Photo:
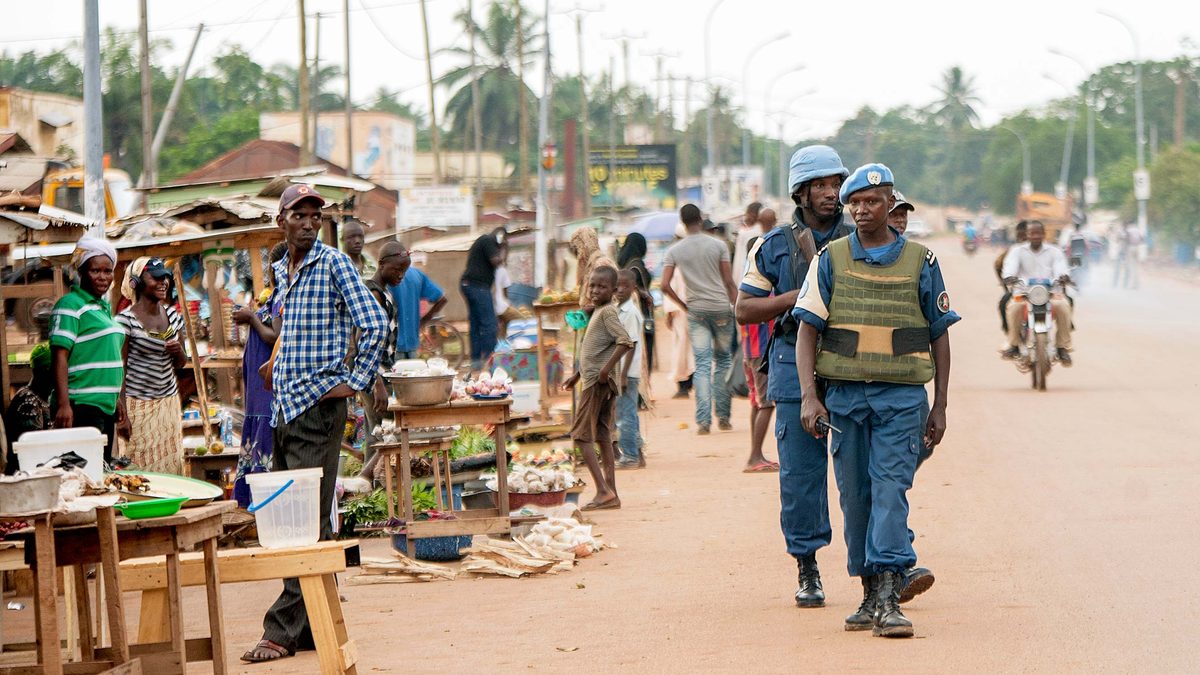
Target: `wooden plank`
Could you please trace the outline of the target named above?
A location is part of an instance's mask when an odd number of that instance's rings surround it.
[[[330,605],[331,601],[337,601],[336,590],[332,600],[328,596],[325,585],[321,577],[309,576],[299,578],[301,589],[322,675],[341,675],[346,672],[342,665],[342,657],[339,644],[334,629]]]
[[[80,655],[82,661],[90,661],[95,659],[94,650],[95,646],[91,619],[92,615],[86,573],[83,565],[75,565],[68,570],[72,573],[75,581],[76,603],[76,618],[77,628],[81,648]]]
[[[102,556],[101,563],[104,573],[104,581],[107,609],[107,615],[112,647],[115,651],[113,661],[117,664],[123,664],[129,661],[128,641],[126,635],[126,627],[118,562],[118,538],[115,521],[115,511],[110,507],[96,508],[97,520],[97,530],[99,534],[101,551],[108,553]]]
[[[410,539],[483,534],[508,534],[511,529],[509,517],[496,517],[494,518],[481,518],[435,521],[424,521],[408,522],[406,527]]]
[[[296,550],[245,549],[218,552],[218,568],[222,584],[240,583],[343,572],[346,566],[344,548],[338,545],[323,547],[301,547]],[[166,582],[165,558],[160,556],[129,561],[121,565],[122,585],[125,592],[154,589],[165,589]],[[203,555],[199,553],[180,554],[180,578],[182,587],[204,586],[206,578]]]
[[[122,531],[181,526],[195,523],[236,510],[237,506],[236,502],[225,500],[220,500],[198,507],[182,509],[175,514],[158,518],[150,518],[134,520],[121,518],[117,522],[118,530]]]
[[[446,426],[467,425],[499,424],[507,421],[505,414],[506,409],[488,407],[490,408],[446,408],[416,411],[404,411],[398,421],[397,426],[402,429],[409,429]]]
[[[170,650],[170,643],[157,643],[149,645],[132,645],[131,650],[142,664],[143,672],[147,675],[186,675],[185,665],[179,654]],[[98,650],[99,654],[106,650]]]
[[[11,399],[11,374],[8,356],[7,335],[7,320],[0,327],[0,371],[0,386],[4,409],[8,410]],[[5,292],[6,287],[10,292],[13,286],[5,287],[0,283],[0,308],[8,306],[4,299],[10,295]]]
[[[36,554],[35,577],[35,618],[37,626],[38,660],[45,675],[63,675],[57,610],[56,575],[56,563],[53,527],[51,521],[51,515],[35,518],[35,540]]]
[[[78,598],[76,584],[76,577],[73,571],[80,566],[68,566],[62,570],[62,587],[61,591],[64,602],[64,613],[66,634],[65,639],[65,656],[69,661],[81,661],[80,646],[79,625],[77,620],[72,620],[73,615],[77,617],[78,605]]]
[[[141,643],[130,645],[131,656],[141,658],[144,662],[149,658],[164,658],[168,664],[179,662],[179,655],[172,650],[172,645],[168,640],[149,643]],[[208,637],[185,639],[185,652],[187,662],[211,661],[213,655],[210,638]],[[105,650],[98,650],[98,654],[103,658],[112,658]]]
[[[112,671],[113,663],[104,661],[69,663],[59,664],[60,671],[55,671],[66,675],[103,675]],[[29,665],[4,668],[0,668],[0,675],[44,675],[49,672],[42,667]]]
[[[226,675],[227,670],[225,646],[225,639],[220,586],[221,582],[217,551],[217,541],[215,537],[203,542],[204,568],[206,576],[207,605],[208,609],[212,658],[212,664],[214,675]]]
[[[225,532],[221,517],[218,515],[199,522],[174,527],[176,543],[179,550],[187,550],[208,540],[220,537]]]
[[[100,675],[143,675],[143,671],[140,659],[135,659],[106,671]]]
[[[263,247],[256,247],[249,250],[251,262],[251,269],[254,292],[256,298],[261,295],[265,287],[262,261],[263,259]]]
[[[165,562],[162,571],[162,585],[143,589],[134,584],[126,585],[127,578],[123,569],[122,574],[122,586],[127,591],[142,590],[141,605],[139,618],[138,643],[152,643],[169,641],[170,637],[167,627],[169,608],[169,594],[165,586]],[[135,646],[131,645],[131,655]]]
[[[54,290],[54,285],[50,282],[38,282],[40,283],[18,284],[8,284],[3,286],[3,299],[22,299],[26,298],[31,299],[46,297],[53,297]]]
[[[442,511],[447,510],[443,498],[443,483],[441,475],[441,458],[436,452],[432,458],[433,478],[433,488],[435,495],[435,502],[438,510]],[[452,494],[447,490],[447,495],[450,499],[450,503],[453,504]]]
[[[193,368],[198,398],[201,406],[202,416],[208,416],[207,388],[205,376],[200,361],[200,356],[197,346],[195,327],[187,302],[183,300],[184,296],[183,290],[184,286],[180,263],[176,263],[173,272],[176,286],[180,299],[180,303],[185,320],[186,336],[191,352],[191,360]],[[212,432],[208,424],[204,424],[203,429],[206,447],[212,444]]]
[[[507,458],[506,445],[508,408],[504,407],[502,411],[504,415],[503,423],[497,424],[495,428],[495,459],[497,471],[497,493],[495,497],[496,506],[506,521],[510,512],[507,478]]]
[[[356,665],[358,658],[356,643],[350,640],[342,612],[341,603],[334,574],[322,575],[321,580],[325,588],[325,593],[329,606],[335,640],[339,647],[343,670],[349,675],[357,675]]]
[[[167,580],[168,602],[168,617],[170,640],[173,650],[180,654],[181,658],[185,658],[184,632],[182,615],[180,578],[178,556],[174,554],[168,554],[165,559],[165,564]]]

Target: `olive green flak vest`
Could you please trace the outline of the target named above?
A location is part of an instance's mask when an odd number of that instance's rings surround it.
[[[833,271],[833,286],[826,328],[821,338],[816,361],[816,374],[831,380],[878,382],[923,385],[934,378],[934,365],[931,358],[929,325],[921,308],[919,296],[920,275],[928,250],[922,245],[907,240],[897,261],[887,266],[870,265],[853,259],[849,237],[829,243],[826,254],[831,256]]]

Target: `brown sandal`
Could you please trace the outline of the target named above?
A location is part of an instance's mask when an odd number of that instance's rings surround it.
[[[290,657],[294,655],[290,650],[265,639],[258,642],[254,648],[246,652],[240,659],[246,662],[253,663],[265,662]],[[263,657],[255,654],[261,649],[276,655]]]

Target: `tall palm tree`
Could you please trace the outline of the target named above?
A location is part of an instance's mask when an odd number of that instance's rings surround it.
[[[979,116],[974,106],[982,102],[975,92],[974,77],[967,76],[959,66],[953,66],[943,74],[942,84],[937,88],[942,94],[942,99],[932,104],[935,108],[933,114],[951,129],[957,131],[969,127],[975,127],[979,121]]]
[[[519,102],[523,96],[527,105],[536,105],[536,95],[518,76],[518,17],[515,7],[507,3],[494,2],[489,5],[485,26],[476,25],[477,49],[477,74],[483,114],[482,129],[485,146],[502,151],[512,149],[519,144],[520,133]],[[437,81],[453,92],[446,105],[451,134],[466,134],[472,118],[472,98],[469,65],[462,65],[442,75]],[[523,31],[525,36],[524,55],[526,68],[533,65],[538,51],[530,47],[530,36],[534,34],[534,24],[525,11]],[[462,47],[450,47],[442,51],[464,57],[469,56],[469,49]],[[455,18],[466,29],[473,19],[460,11]]]

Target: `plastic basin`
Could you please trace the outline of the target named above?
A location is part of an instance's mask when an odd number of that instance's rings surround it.
[[[284,471],[277,471],[245,475],[253,501],[250,507],[255,516],[260,546],[269,549],[282,548],[315,544],[320,538],[320,486],[323,470],[319,468]]]
[[[177,498],[157,499],[113,505],[125,517],[132,520],[168,516],[176,514],[181,508],[184,503],[188,501],[187,496]]]

